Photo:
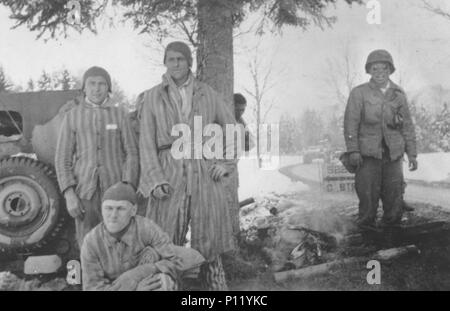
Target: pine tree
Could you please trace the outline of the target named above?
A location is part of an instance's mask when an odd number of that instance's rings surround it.
[[[303,113],[300,120],[300,126],[303,145],[304,146],[318,145],[323,136],[324,132],[324,128],[323,121],[320,115],[317,111],[310,109],[306,109]]]
[[[3,67],[0,66],[0,92],[10,92],[13,86],[8,80],[4,71]]]
[[[30,78],[27,83],[27,86],[26,91],[27,91],[31,92],[35,90],[35,84],[33,80],[33,79]]]
[[[66,69],[65,69],[53,72],[52,76],[52,80],[53,88],[51,89],[58,90],[68,90],[73,89],[76,83],[76,78]]]
[[[41,91],[50,90],[54,89],[54,86],[52,82],[52,78],[51,75],[44,70],[41,75],[37,82],[37,89]]]
[[[61,74],[60,77],[60,85],[62,90],[69,90],[73,88],[75,84],[75,80],[73,76],[71,75],[67,69],[64,69]]]
[[[232,105],[234,68],[233,63],[233,32],[250,13],[256,13],[261,17],[256,29],[256,34],[261,34],[267,31],[281,30],[284,25],[293,26],[306,30],[312,25],[316,25],[322,28],[330,26],[336,21],[335,17],[327,15],[325,11],[329,5],[335,4],[338,0],[164,0],[111,0],[112,5],[121,6],[124,13],[122,17],[132,22],[135,28],[141,33],[153,34],[158,40],[169,37],[183,38],[197,49],[197,74],[199,79],[208,84],[221,93],[230,105]],[[86,30],[96,33],[96,21],[102,16],[106,9],[108,1],[80,1],[79,21],[68,18],[69,11],[65,5],[67,1],[56,1],[0,0],[0,3],[10,8],[11,12],[10,17],[16,22],[15,27],[23,25],[36,32],[39,38],[60,38],[67,35],[69,29],[74,29],[80,32]],[[345,0],[347,4],[358,3],[363,4],[363,0]]]

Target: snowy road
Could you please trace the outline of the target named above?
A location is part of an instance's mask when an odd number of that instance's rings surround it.
[[[417,184],[409,183],[406,189],[405,200],[412,203],[416,202],[430,204],[440,206],[446,210],[450,211],[450,189],[448,188],[431,187]],[[317,164],[300,164],[295,166],[290,167],[289,171],[291,176],[309,185],[318,185],[320,178],[319,168]],[[280,172],[285,172],[282,168]],[[354,195],[353,193],[348,195]]]
[[[430,187],[412,184],[408,184],[405,195],[405,200],[409,202],[415,202],[426,203],[434,205],[440,206],[446,210],[450,211],[450,189]]]

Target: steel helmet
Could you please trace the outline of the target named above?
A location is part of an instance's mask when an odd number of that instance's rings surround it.
[[[391,67],[391,75],[395,70],[395,68],[392,56],[391,55],[388,51],[384,50],[373,50],[369,55],[367,59],[365,67],[366,71],[366,73],[369,73],[370,65],[373,63],[380,62],[384,62],[388,63]]]

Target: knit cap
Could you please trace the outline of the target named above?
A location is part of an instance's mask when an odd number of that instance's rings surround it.
[[[120,201],[128,201],[134,205],[136,204],[137,200],[137,196],[135,191],[131,185],[122,182],[118,182],[107,189],[104,194],[102,199],[102,203],[107,200]]]
[[[164,57],[164,64],[166,61],[166,55],[169,50],[181,53],[186,59],[188,62],[188,66],[191,67],[192,65],[192,54],[190,49],[188,45],[183,42],[179,41],[175,41],[168,44],[165,50]]]
[[[94,77],[99,76],[103,77],[106,81],[108,86],[108,92],[112,93],[111,78],[109,74],[105,69],[101,67],[94,66],[92,67],[91,67],[84,73],[83,78],[82,86],[82,90],[84,90],[85,84],[86,81],[88,77]]]

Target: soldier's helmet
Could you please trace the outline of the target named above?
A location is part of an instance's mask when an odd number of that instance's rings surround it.
[[[366,69],[366,73],[369,73],[370,65],[374,63],[381,62],[385,62],[389,64],[391,68],[391,75],[395,70],[395,68],[392,56],[391,55],[388,51],[384,50],[373,50],[369,55],[366,62],[365,69]]]

